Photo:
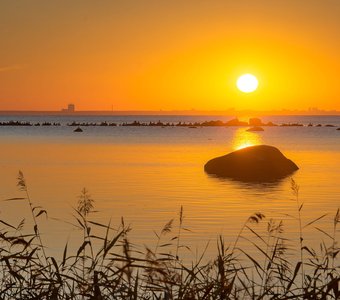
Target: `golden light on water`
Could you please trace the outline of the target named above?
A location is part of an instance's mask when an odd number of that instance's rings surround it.
[[[238,128],[235,132],[232,143],[232,148],[235,150],[239,150],[250,146],[259,145],[263,143],[260,135],[256,133],[247,131],[243,128]]]

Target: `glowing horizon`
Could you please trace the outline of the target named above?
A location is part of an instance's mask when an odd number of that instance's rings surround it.
[[[79,110],[133,110],[201,110],[205,111],[234,109],[239,110],[274,110],[289,109],[307,110],[310,106],[325,110],[340,110],[340,87],[337,81],[340,66],[338,37],[340,33],[340,3],[329,0],[321,2],[315,0],[289,1],[247,1],[240,3],[223,0],[186,2],[173,1],[161,3],[150,0],[129,3],[120,3],[106,0],[96,3],[87,0],[63,1],[45,1],[39,0],[32,3],[7,1],[1,4],[0,14],[2,22],[2,45],[0,52],[0,110],[59,110],[69,103],[74,103]],[[255,74],[260,83],[255,93],[240,93],[235,84],[239,75],[247,73]]]

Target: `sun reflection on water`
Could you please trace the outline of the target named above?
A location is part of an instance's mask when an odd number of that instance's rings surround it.
[[[240,128],[235,131],[235,133],[232,142],[232,149],[237,150],[256,145],[263,144],[262,139],[260,135],[254,132],[249,132],[244,129],[245,128]]]

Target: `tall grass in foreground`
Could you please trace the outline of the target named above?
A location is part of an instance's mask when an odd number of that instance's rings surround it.
[[[34,206],[30,198],[24,175],[20,172],[17,185],[25,193],[23,198],[6,199],[10,201],[27,201],[32,214],[34,227],[30,233],[26,233],[23,220],[17,226],[0,219],[0,299],[158,299],[284,299],[340,299],[339,287],[340,283],[339,248],[337,242],[338,225],[340,221],[339,209],[333,218],[332,232],[327,232],[316,226],[317,222],[322,216],[304,225],[302,216],[303,206],[298,197],[298,185],[292,180],[292,188],[297,204],[297,214],[295,218],[299,228],[298,255],[293,263],[290,256],[295,251],[286,245],[290,242],[284,236],[284,223],[279,220],[267,220],[263,214],[255,213],[246,220],[233,244],[226,245],[221,235],[217,240],[217,255],[208,262],[203,254],[190,264],[184,263],[181,257],[186,247],[181,236],[184,227],[185,219],[182,206],[179,215],[179,220],[169,220],[159,232],[155,232],[156,238],[154,245],[148,245],[141,250],[129,241],[130,228],[126,226],[123,219],[115,229],[111,224],[111,220],[107,225],[90,220],[94,202],[86,189],[82,190],[74,214],[74,225],[79,228],[83,240],[75,252],[70,253],[66,244],[60,258],[48,256],[39,231],[39,218],[47,212],[41,208]],[[318,249],[313,249],[304,244],[303,229],[312,225],[325,236]],[[257,251],[256,255],[251,255],[246,248],[239,248],[239,239],[245,240]],[[266,235],[260,235],[256,227],[265,221],[267,226]],[[100,234],[93,234],[99,230]]]

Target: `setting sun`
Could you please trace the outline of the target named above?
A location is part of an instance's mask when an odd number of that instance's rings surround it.
[[[254,91],[257,89],[258,85],[258,81],[256,77],[254,75],[250,74],[245,74],[241,76],[240,76],[237,81],[237,86],[239,90],[245,93],[249,93]]]

